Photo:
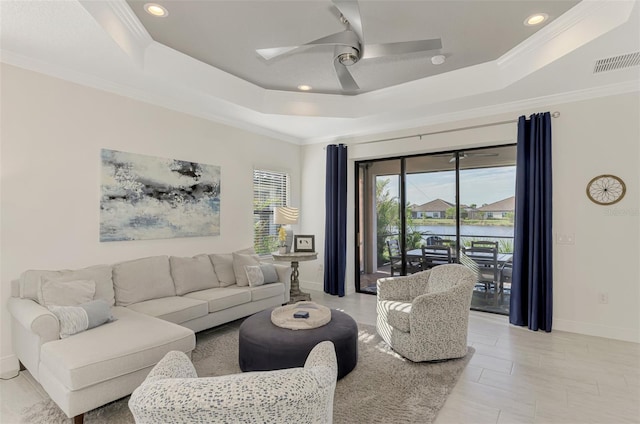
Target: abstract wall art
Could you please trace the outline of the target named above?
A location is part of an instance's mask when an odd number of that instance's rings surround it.
[[[101,149],[102,174],[100,210],[100,242],[220,235],[220,167],[211,165],[124,152],[105,149]]]

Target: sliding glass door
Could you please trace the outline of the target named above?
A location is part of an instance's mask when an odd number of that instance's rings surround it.
[[[360,212],[358,216],[357,248],[359,260],[357,291],[376,294],[376,279],[392,275],[401,275],[402,264],[398,251],[390,253],[389,246],[393,249],[400,240],[399,236],[401,216],[400,195],[401,160],[396,159],[362,163],[358,165],[358,208]]]
[[[472,308],[499,313],[508,313],[510,286],[511,259],[513,252],[513,216],[515,201],[515,145],[360,162],[356,164],[358,177],[357,194],[357,260],[356,291],[375,294],[376,279],[398,275],[406,275],[446,263],[455,262],[467,265],[478,274],[478,282],[474,291]]]

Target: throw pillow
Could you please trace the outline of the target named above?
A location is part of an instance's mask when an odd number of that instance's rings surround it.
[[[269,263],[261,263],[260,266],[262,272],[264,277],[264,282],[265,284],[278,282],[279,280],[276,269],[274,265]]]
[[[255,287],[263,285],[265,282],[263,272],[260,266],[255,265],[253,266],[245,266],[245,270],[248,281],[250,287]]]
[[[221,286],[220,284],[208,255],[198,255],[191,258],[176,257],[172,256],[170,258],[171,274],[176,288],[176,294],[180,296],[191,292],[208,289]]]
[[[60,271],[60,276],[55,278],[58,281],[91,280],[95,282],[95,293],[92,299],[104,299],[112,307],[115,303],[112,275],[112,265],[96,265],[87,268],[76,270],[64,270]]]
[[[42,277],[38,292],[38,302],[44,306],[76,306],[93,300],[96,289],[95,281],[91,280],[61,281],[59,279],[49,279]]]
[[[48,308],[58,319],[60,323],[60,338],[65,338],[83,331],[96,327],[114,320],[111,311],[109,304],[104,300],[98,299],[76,306],[49,306]]]
[[[264,284],[268,284],[277,282],[278,278],[277,273],[273,264],[259,264],[261,265],[244,266],[245,270],[250,287],[255,287],[260,286]]]
[[[245,270],[245,266],[259,265],[260,263],[258,255],[250,255],[235,253],[234,251],[233,256],[233,267],[237,286],[241,287],[245,286],[249,286],[249,282]]]

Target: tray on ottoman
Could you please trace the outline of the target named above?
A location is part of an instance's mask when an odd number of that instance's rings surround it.
[[[304,301],[289,305],[275,308],[271,314],[271,322],[278,327],[296,330],[317,328],[326,325],[331,319],[331,310],[325,306],[317,304],[313,302]],[[297,312],[306,312],[309,314],[308,318],[297,318],[293,316]]]

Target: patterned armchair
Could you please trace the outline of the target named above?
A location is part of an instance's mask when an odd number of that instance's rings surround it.
[[[416,273],[410,276],[379,279],[377,283],[377,332],[397,353],[414,362],[429,361],[463,357],[467,352],[467,332],[469,312],[473,290],[477,276],[465,266],[457,264],[438,265],[429,270]]]
[[[145,381],[131,395],[129,406],[137,423],[286,423],[332,423],[333,401],[337,377],[337,363],[333,342],[325,341],[316,345],[307,358],[304,368],[296,368],[273,371],[254,372],[215,377],[198,378],[192,363],[184,353],[175,351],[169,352],[152,370]]]

